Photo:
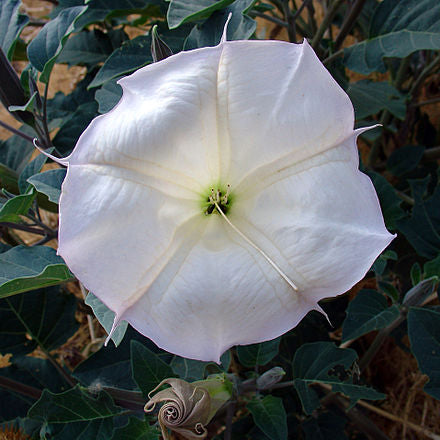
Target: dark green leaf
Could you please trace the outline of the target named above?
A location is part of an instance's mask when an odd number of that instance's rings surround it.
[[[51,425],[51,429],[55,431],[52,435],[51,439],[56,440],[108,440],[112,435],[114,427],[113,418],[111,417],[103,418],[80,422],[71,422],[64,424]]]
[[[227,28],[227,40],[245,40],[250,38],[255,31],[256,27],[256,22],[246,14],[252,7],[256,0],[236,0],[233,4],[216,12],[207,20],[203,24],[195,26],[185,42],[185,50],[203,47],[214,46],[220,43],[220,42],[226,22],[230,13],[232,14],[230,21]]]
[[[64,155],[70,154],[80,136],[90,123],[93,118],[97,115],[97,104],[94,100],[81,105],[80,105],[72,115],[68,118],[64,119],[63,123],[53,140],[53,143],[59,152]]]
[[[159,12],[157,6],[160,6],[163,0],[92,0],[87,2],[88,10],[79,18],[75,24],[75,29],[78,30],[90,24],[104,21],[113,17],[124,16],[131,14],[148,14],[155,15],[155,13]],[[83,4],[82,0],[75,0],[69,2],[70,6],[75,6],[79,4]]]
[[[427,188],[428,180],[413,181],[409,181],[415,202],[412,212],[412,216],[397,221],[397,227],[421,256],[431,259],[436,257],[440,252],[440,211],[438,208],[440,205],[440,186],[437,186],[432,196],[427,199],[423,199],[423,195]]]
[[[115,50],[105,62],[89,86],[91,88],[99,86],[114,78],[131,72],[152,62],[151,49],[151,36],[140,36],[123,43],[121,47]]]
[[[122,96],[122,88],[117,82],[120,77],[117,77],[108,81],[100,88],[96,91],[95,96],[95,100],[98,102],[99,106],[98,112],[102,114],[109,111],[118,103]]]
[[[48,351],[55,349],[66,341],[78,329],[78,324],[75,319],[76,301],[75,296],[62,293],[59,288],[53,287],[34,291],[27,294],[18,295],[0,300],[0,311],[2,318],[0,322],[0,353],[11,353],[15,356],[31,353],[38,345]]]
[[[131,341],[131,358],[133,378],[145,396],[157,386],[163,379],[171,377],[176,377],[171,367],[160,359],[157,355],[142,344],[136,341]]]
[[[40,172],[43,166],[46,162],[48,158],[45,154],[40,154],[29,163],[26,166],[21,173],[18,180],[18,184],[20,193],[24,194],[28,192],[31,186],[27,180],[30,177]],[[49,153],[53,153],[53,149],[52,148],[45,150]]]
[[[361,81],[350,83],[347,92],[354,106],[355,110],[356,119],[360,120],[372,115],[376,114],[380,111],[385,109],[395,116],[399,119],[404,120],[406,113],[406,97],[391,85],[387,82],[376,82],[368,80],[361,80]]]
[[[50,201],[57,203],[59,202],[59,198],[61,194],[61,186],[66,174],[66,169],[62,168],[58,169],[53,169],[40,173],[34,175],[27,179],[28,182],[33,185],[38,192],[47,195]]]
[[[15,171],[19,175],[28,162],[34,150],[34,146],[28,141],[19,136],[14,135],[5,141],[0,141],[0,163],[4,165],[11,170]],[[36,134],[31,129],[23,125],[19,130],[32,136]]]
[[[384,272],[387,265],[388,260],[397,260],[397,256],[396,252],[389,250],[387,250],[384,252],[377,258],[372,267],[372,269],[377,275],[382,276]]]
[[[36,194],[34,193],[23,195],[19,195],[8,200],[0,207],[0,222],[12,222],[17,223],[21,222],[20,215],[26,215],[31,207]]]
[[[129,423],[123,427],[116,429],[111,440],[159,440],[160,433],[156,427],[150,425],[148,420],[141,420],[134,417],[129,417]]]
[[[85,303],[92,308],[93,312],[100,323],[104,328],[109,335],[115,318],[115,313],[112,311],[101,301],[92,293],[88,293]],[[120,344],[125,334],[128,325],[126,321],[122,321],[114,331],[111,338],[113,341],[116,347]]]
[[[129,326],[128,327],[126,334],[120,345],[116,348],[111,344],[104,346],[97,352],[88,357],[87,359],[77,366],[74,372],[74,376],[84,384],[88,386],[98,387],[101,386],[109,386],[131,390],[135,390],[137,388],[132,376],[130,355],[131,357],[131,340],[135,339],[140,341],[151,349],[157,349],[151,341],[145,338]]]
[[[171,0],[167,14],[167,21],[171,30],[186,22],[199,20],[207,17],[216,10],[224,8],[232,3],[235,0]]]
[[[19,9],[21,4],[21,0],[3,0],[0,3],[0,47],[6,55],[9,60],[11,61],[16,42],[22,30],[29,21],[29,18],[25,15],[19,13]]]
[[[114,405],[110,396],[104,392],[99,393],[98,397],[93,397],[84,389],[77,385],[76,387],[60,394],[54,394],[47,390],[44,390],[42,396],[32,407],[29,411],[28,415],[32,418],[43,420],[49,423],[68,423],[101,419],[112,417],[121,413],[122,409]]]
[[[425,386],[424,389],[428,394],[440,400],[440,371],[439,367],[440,363],[440,312],[423,308],[411,308],[408,314],[408,333],[411,345],[411,349],[418,362],[421,372],[428,375],[430,380]]]
[[[386,294],[392,301],[394,303],[398,301],[400,297],[400,294],[396,287],[392,284],[386,281],[378,281],[378,284],[379,290]]]
[[[272,440],[287,440],[288,436],[287,423],[287,418],[282,399],[267,394],[263,399],[254,399],[247,404],[248,409],[252,415],[254,421],[260,430]]]
[[[420,282],[422,278],[422,270],[420,264],[417,262],[412,265],[410,272],[411,281],[413,286],[417,285]]]
[[[348,437],[346,436],[344,431],[347,420],[335,414],[335,413],[326,412],[318,415],[318,418],[310,418],[304,421],[301,426],[305,434],[305,440],[348,440]]]
[[[40,390],[47,388],[53,392],[62,392],[67,388],[67,384],[63,380],[53,365],[47,360],[40,359],[33,357],[20,357],[18,358],[13,358],[13,362],[11,366],[0,369],[0,376]],[[37,400],[22,394],[18,390],[4,389],[0,388],[0,421],[12,420],[13,418],[26,416],[28,409]]]
[[[390,156],[387,162],[387,168],[390,172],[396,176],[401,176],[415,169],[421,160],[425,151],[425,147],[421,146],[408,145],[400,148],[394,151]]]
[[[253,367],[257,365],[264,365],[271,361],[278,353],[280,341],[281,338],[276,338],[276,339],[269,341],[261,343],[244,346],[237,346],[237,353],[240,363],[244,366],[249,367]]]
[[[86,65],[91,67],[106,60],[109,55],[127,39],[125,32],[121,29],[117,29],[108,33],[105,33],[97,29],[90,31],[83,31],[72,37],[67,41],[63,50],[57,59],[57,63],[66,63],[69,65]]]
[[[426,278],[434,276],[440,277],[440,254],[438,257],[424,264],[424,274]]]
[[[296,352],[293,363],[293,374],[295,387],[301,400],[304,410],[307,414],[311,414],[319,405],[319,400],[317,394],[310,386],[313,383],[324,383],[332,386],[333,392],[341,392],[350,398],[353,404],[359,399],[367,399],[376,400],[385,398],[385,396],[371,388],[354,383],[353,378],[353,374],[350,370],[357,358],[357,354],[355,350],[337,348],[332,342],[316,342],[302,345]]]
[[[436,0],[383,0],[377,7],[371,21],[368,39],[345,49],[344,54],[344,63],[350,69],[363,74],[368,74],[374,71],[385,72],[386,68],[383,61],[383,57],[390,57],[403,58],[418,50],[423,50],[427,49],[436,50],[440,49],[440,3]]]
[[[355,339],[371,331],[381,329],[389,325],[400,316],[399,308],[395,305],[389,307],[386,298],[381,294],[374,290],[361,290],[354,299],[350,303],[346,311],[347,316],[343,324],[343,333],[342,340],[343,342],[351,339]]]
[[[70,8],[64,9],[56,18],[48,22],[31,42],[28,47],[27,52],[29,60],[36,69],[41,72],[40,81],[47,83],[53,66],[57,57],[61,51],[68,37],[74,31],[75,22],[87,8],[82,6],[78,6]]]
[[[0,298],[6,297],[31,290],[60,284],[73,278],[73,276],[68,269],[61,257],[57,256],[55,250],[49,247],[43,246],[26,247],[21,245],[13,248],[6,252],[0,254]]]
[[[371,179],[376,189],[387,228],[391,229],[395,229],[397,225],[396,224],[400,219],[404,217],[404,212],[400,206],[403,201],[398,197],[394,188],[382,175],[374,172],[368,172],[368,175]]]
[[[206,362],[190,359],[183,358],[179,356],[174,356],[170,364],[172,368],[174,373],[179,377],[187,381],[191,381],[203,379],[206,367],[212,363]]]

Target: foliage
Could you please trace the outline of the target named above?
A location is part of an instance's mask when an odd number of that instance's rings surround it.
[[[234,401],[216,415],[208,438],[222,439],[353,438],[375,437],[378,428],[355,412],[335,411],[334,401],[344,408],[359,406],[359,400],[386,400],[386,386],[379,381],[366,383],[365,368],[379,356],[384,342],[393,339],[408,348],[429,380],[423,390],[435,399],[440,399],[440,315],[436,290],[440,273],[440,192],[438,160],[440,156],[440,119],[432,118],[428,110],[440,101],[440,5],[438,0],[299,1],[259,0],[58,0],[50,15],[35,19],[22,12],[20,0],[4,0],[0,5],[0,98],[9,113],[25,124],[9,139],[0,141],[0,355],[12,354],[9,366],[0,369],[0,421],[14,424],[34,439],[160,439],[156,418],[142,414],[148,393],[165,378],[177,377],[194,382],[215,373],[227,373],[234,384]],[[361,135],[361,169],[370,176],[378,194],[387,228],[398,235],[390,247],[377,259],[362,286],[344,297],[322,303],[332,325],[312,311],[297,328],[272,341],[234,348],[222,355],[221,364],[186,359],[166,353],[122,322],[112,335],[113,343],[103,347],[103,338],[97,338],[71,363],[61,360],[62,347],[79,328],[78,317],[92,312],[109,333],[115,314],[90,292],[84,303],[75,296],[74,276],[55,251],[57,231],[42,213],[56,215],[65,169],[54,166],[44,154],[33,155],[32,139],[57,158],[69,154],[83,131],[94,117],[111,110],[121,98],[120,78],[152,62],[152,26],[172,53],[219,44],[229,13],[233,13],[227,31],[228,40],[278,38],[298,42],[307,37],[323,62],[353,101],[357,128],[380,123],[383,127]],[[61,64],[83,67],[84,77],[72,92],[47,99],[47,88],[51,75]],[[9,63],[19,59],[28,63],[19,78]],[[23,29],[34,29],[34,37],[29,43],[24,37]],[[325,2],[324,20],[318,13]]]

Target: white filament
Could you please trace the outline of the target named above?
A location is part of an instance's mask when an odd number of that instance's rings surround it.
[[[263,256],[268,262],[278,273],[295,291],[298,291],[298,288],[280,268],[276,264],[266,253],[255,244],[247,237],[229,220],[220,207],[218,203],[215,199],[211,199],[218,211],[225,220],[234,231],[240,235],[243,239]]]

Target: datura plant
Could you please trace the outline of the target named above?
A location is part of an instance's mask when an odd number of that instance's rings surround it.
[[[369,178],[359,171],[356,138],[365,128],[354,130],[354,110],[349,98],[325,69],[306,40],[301,45],[277,41],[226,41],[225,34],[219,46],[181,52],[141,69],[119,81],[124,95],[112,111],[93,120],[80,138],[73,152],[62,162],[68,166],[60,201],[59,252],[77,278],[116,314],[113,329],[124,320],[165,350],[188,358],[217,361],[230,346],[255,343],[276,338],[297,325],[310,310],[321,310],[317,301],[346,292],[364,276],[376,258],[394,238],[385,228],[377,196]]]

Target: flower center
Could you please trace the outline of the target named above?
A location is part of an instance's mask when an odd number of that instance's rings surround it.
[[[225,215],[228,212],[230,207],[230,185],[228,184],[225,190],[211,188],[211,192],[207,199],[207,207],[205,211],[205,215],[209,215],[217,211],[218,213],[218,206]]]

